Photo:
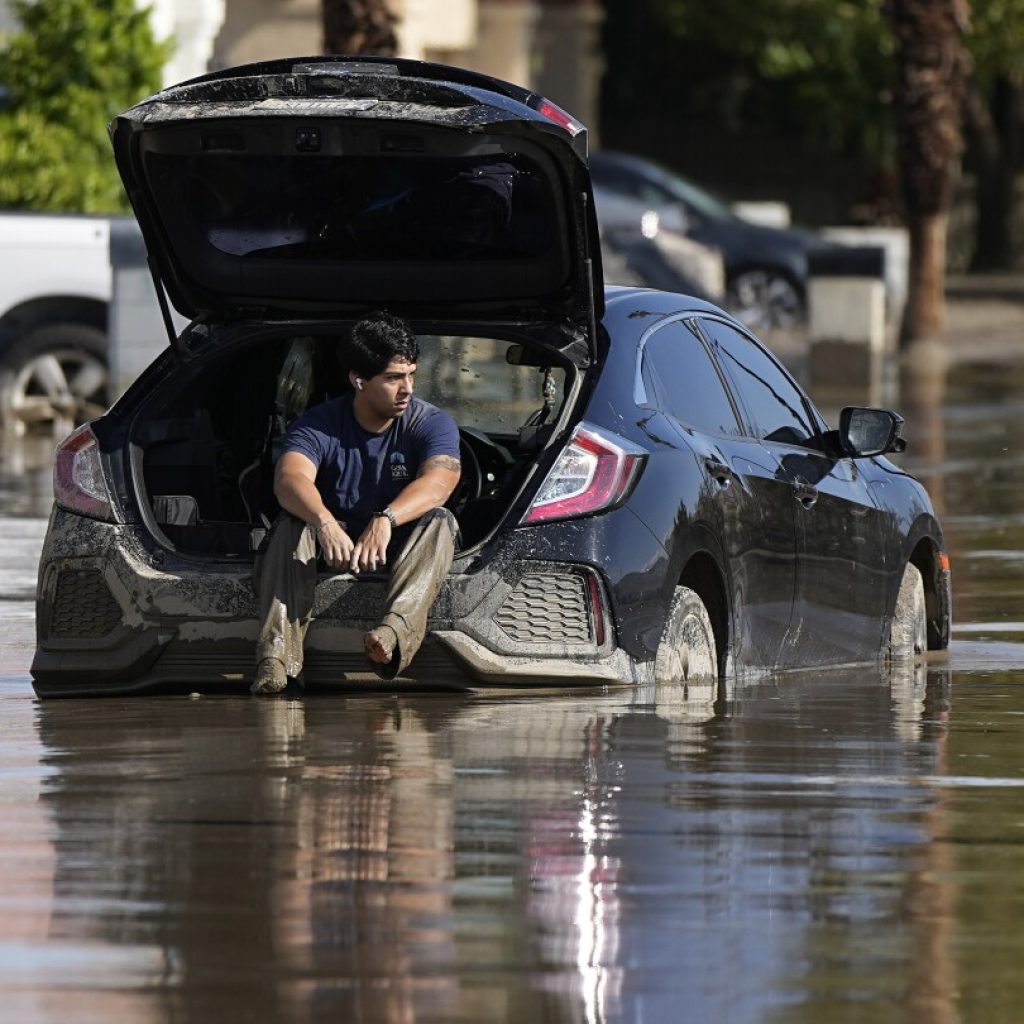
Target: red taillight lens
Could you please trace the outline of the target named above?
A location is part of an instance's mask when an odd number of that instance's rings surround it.
[[[566,130],[574,136],[584,130],[584,126],[564,110],[546,99],[542,99],[536,107],[540,114]]]
[[[596,513],[613,507],[626,497],[639,475],[646,453],[622,439],[611,436],[590,426],[580,425],[550,470],[533,502],[522,519],[523,525]]]
[[[85,424],[76,430],[58,446],[55,456],[53,479],[54,498],[58,504],[72,511],[95,518],[112,522],[116,520],[101,463],[98,443],[89,425]]]

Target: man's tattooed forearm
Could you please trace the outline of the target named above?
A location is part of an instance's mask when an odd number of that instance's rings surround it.
[[[445,455],[440,455],[431,458],[424,463],[423,467],[423,471],[438,468],[455,472],[461,472],[461,464],[459,459]]]

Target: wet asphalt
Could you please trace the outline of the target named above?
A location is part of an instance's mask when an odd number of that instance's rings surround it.
[[[712,706],[623,690],[515,696],[427,695],[327,696],[280,700],[219,696],[37,702],[29,688],[35,567],[48,499],[46,462],[4,452],[0,468],[0,628],[0,1022],[178,1021],[583,1022],[1019,1021],[1024,1000],[1024,424],[1024,335],[1021,347],[959,352],[954,363],[924,359],[900,381],[895,403],[907,416],[910,448],[903,462],[927,481],[941,512],[954,564],[954,634],[950,655],[889,677],[873,669],[806,672],[745,687]]]

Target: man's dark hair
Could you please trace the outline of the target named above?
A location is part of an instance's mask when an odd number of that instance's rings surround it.
[[[350,370],[367,379],[382,373],[393,359],[416,363],[419,357],[419,348],[416,336],[409,325],[403,319],[384,311],[374,311],[356,323],[351,330],[349,337],[339,345],[339,361],[344,371]]]

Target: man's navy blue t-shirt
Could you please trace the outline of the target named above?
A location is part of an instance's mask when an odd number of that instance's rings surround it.
[[[375,511],[390,503],[409,482],[415,478],[426,461],[436,456],[460,457],[458,427],[450,415],[414,395],[403,413],[380,435],[360,427],[353,410],[354,394],[350,392],[307,411],[295,421],[286,435],[283,452],[298,452],[311,460],[317,468],[316,485],[329,511],[342,523],[353,540],[358,539]]]

